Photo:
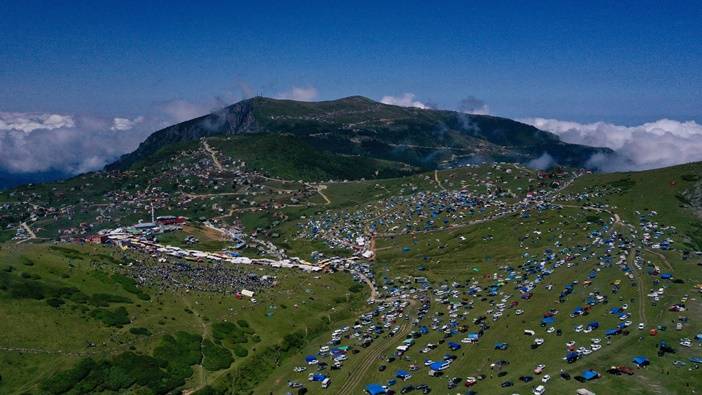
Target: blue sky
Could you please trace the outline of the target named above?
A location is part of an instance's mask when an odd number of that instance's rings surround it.
[[[0,111],[68,113],[138,116],[156,104],[176,99],[205,102],[218,98],[228,103],[240,99],[243,90],[273,97],[294,87],[315,88],[320,100],[358,94],[374,98],[411,92],[420,101],[442,108],[455,108],[460,100],[470,95],[486,102],[493,114],[511,117],[544,117],[586,122],[600,120],[627,125],[665,118],[702,121],[702,3],[588,2],[535,2],[407,2],[355,2],[351,5],[332,5],[328,2],[222,2],[197,5],[191,2],[64,2],[4,1],[0,13]]]
[[[439,108],[509,117],[557,134],[565,142],[612,148],[622,161],[608,161],[600,167],[615,170],[645,169],[702,160],[702,2],[664,2],[488,1],[313,2],[309,1],[182,2],[90,1],[3,1],[0,5],[0,189],[4,179],[24,180],[96,170],[135,148],[152,132],[257,94],[272,97],[324,100],[359,94],[391,104]]]

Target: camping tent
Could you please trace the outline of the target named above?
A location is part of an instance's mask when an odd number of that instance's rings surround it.
[[[311,381],[321,382],[325,380],[326,378],[326,376],[320,373],[314,373],[311,377]]]
[[[410,373],[405,370],[398,370],[395,375],[395,377],[404,380],[406,380],[412,377]]]
[[[500,342],[495,345],[495,349],[498,350],[506,350],[508,348],[508,344],[506,343]]]
[[[440,371],[444,370],[450,366],[450,363],[442,361],[438,361],[440,362],[434,362],[429,365],[430,370],[435,371]]]
[[[591,370],[587,370],[582,373],[582,377],[587,381],[589,381],[599,377],[599,373],[596,372],[596,371],[589,369]]]
[[[305,360],[308,364],[312,364],[316,362],[317,360],[317,358],[313,355],[307,355],[305,358]]]
[[[370,384],[366,386],[366,392],[370,395],[375,395],[386,394],[386,390],[381,385],[377,384]]]
[[[637,366],[642,367],[650,364],[650,361],[644,356],[636,356],[633,360],[633,364],[634,362]]]
[[[555,324],[555,317],[551,316],[550,316],[542,319],[541,324],[544,325],[552,325],[554,322]]]

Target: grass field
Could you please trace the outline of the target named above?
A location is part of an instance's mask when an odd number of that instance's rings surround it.
[[[277,277],[275,286],[256,290],[256,303],[224,293],[188,292],[165,286],[136,286],[133,261],[156,263],[153,257],[93,245],[7,242],[0,245],[0,314],[8,319],[0,320],[0,393],[162,393],[198,389],[201,393],[286,394],[288,380],[303,383],[311,393],[359,393],[370,383],[387,384],[397,370],[417,365],[411,379],[391,385],[396,391],[408,384],[429,384],[435,394],[467,391],[461,382],[456,389],[447,390],[448,377],[486,376],[473,387],[480,394],[530,393],[542,377],[531,372],[541,362],[552,379],[546,384],[549,393],[572,393],[583,386],[599,394],[689,394],[702,388],[702,378],[691,362],[679,368],[672,363],[702,355],[699,341],[688,348],[678,345],[681,338],[694,339],[702,330],[699,319],[702,310],[696,285],[701,283],[699,220],[682,194],[697,182],[702,166],[695,164],[647,172],[584,175],[552,199],[562,207],[534,207],[480,223],[469,222],[476,218],[487,218],[493,208],[456,218],[453,211],[436,214],[434,229],[378,235],[373,270],[381,301],[374,305],[366,304],[370,292],[344,273],[311,274],[252,266],[241,270]],[[517,203],[531,190],[547,188],[534,171],[511,165],[462,168],[377,180],[309,184],[312,192],[305,204],[237,213],[233,218],[247,230],[286,249],[289,255],[308,259],[314,250],[328,256],[348,256],[351,252],[330,246],[325,240],[299,237],[307,220],[318,218],[362,218],[369,222],[384,216],[414,216],[415,195],[421,191],[430,197],[422,205],[446,199],[445,190],[465,190],[478,195],[498,190],[506,206]],[[293,368],[306,365],[303,356],[317,353],[336,328],[356,325],[360,316],[384,301],[398,300],[394,289],[416,296],[396,322],[401,334],[390,338],[385,331],[366,349],[351,337],[341,340],[353,350],[340,370],[324,370],[333,382],[327,390],[306,380],[312,368],[297,374]],[[213,251],[228,245],[212,231],[196,224],[160,237],[161,243]],[[564,359],[568,340],[587,346],[595,336],[603,347],[569,365]],[[430,329],[400,358],[387,362],[406,335],[432,323],[435,318],[439,329]],[[622,322],[608,310],[627,304],[631,322],[628,335],[604,336],[604,331]],[[646,355],[652,364],[630,376],[605,373],[611,365],[628,365],[634,356]],[[458,357],[442,377],[430,377],[424,359],[440,360],[448,352]],[[201,215],[222,216],[212,203],[225,207],[237,201],[227,195],[202,198]],[[586,384],[557,377],[561,369],[575,377],[587,369],[596,369],[603,377]],[[641,245],[643,233],[674,241],[671,251]],[[273,179],[255,201],[265,201],[287,186]],[[595,294],[607,301],[592,305],[588,315],[569,317],[570,312],[587,304]],[[558,310],[553,334],[539,324],[548,310]],[[421,294],[431,302],[425,318],[414,325]],[[486,329],[477,344],[460,343],[464,333]],[[491,318],[501,300],[518,302],[496,319]],[[657,345],[662,339],[675,348],[676,353],[657,356]],[[426,291],[416,291],[415,277],[426,277],[432,286]],[[441,329],[454,319],[462,329],[447,337]],[[578,332],[575,327],[596,321],[601,325],[590,333]],[[666,288],[658,303],[646,296],[651,289]],[[671,312],[668,307],[686,298],[686,312]],[[674,282],[648,272],[655,267],[673,275]],[[197,245],[185,246],[184,237],[191,235],[201,240]],[[658,223],[655,232],[641,227],[647,220]],[[510,363],[499,370],[489,365],[502,359]],[[530,347],[536,336],[545,340],[536,350]],[[530,283],[529,298],[521,299],[527,279]],[[459,342],[461,349],[450,352],[447,342]],[[531,374],[536,380],[525,384],[518,377]],[[574,288],[565,297],[560,294],[569,283]],[[438,346],[431,351],[421,352],[429,342]],[[508,350],[494,349],[501,341],[508,344]],[[649,328],[666,326],[650,337]],[[426,222],[429,209],[415,220]],[[504,381],[513,381],[514,387],[501,388]],[[535,330],[535,337],[523,335],[524,330]],[[482,327],[474,321],[485,315]]]
[[[67,369],[89,356],[97,361],[108,360],[128,352],[149,356],[154,354],[164,337],[182,332],[203,338],[203,350],[208,349],[203,363],[211,369],[193,364],[194,374],[186,376],[184,387],[196,389],[222,380],[247,366],[247,362],[279,342],[288,334],[297,332],[308,333],[312,339],[320,329],[351,314],[364,299],[363,293],[355,294],[348,291],[353,282],[345,274],[323,275],[316,279],[298,272],[269,270],[265,272],[277,276],[279,284],[256,295],[257,303],[237,299],[230,295],[177,292],[163,292],[158,289],[140,289],[148,300],[130,292],[115,279],[129,270],[119,266],[123,258],[113,250],[88,246],[72,246],[59,249],[41,245],[5,246],[0,251],[3,273],[3,290],[0,294],[2,315],[13,319],[0,322],[1,393],[35,393],[56,373]],[[227,322],[245,322],[253,334],[243,342],[222,342],[224,349],[215,349],[207,341],[219,341],[212,328]],[[53,308],[49,303],[56,288],[75,288],[73,297],[63,297],[63,304]],[[96,310],[115,311],[123,306],[128,313],[126,322],[116,321],[94,314]],[[218,351],[221,356],[231,352],[233,364],[223,367],[227,362],[211,365],[207,355]],[[21,291],[29,285],[43,290],[42,296]],[[85,295],[85,303],[74,294]],[[137,258],[129,255],[126,260]]]

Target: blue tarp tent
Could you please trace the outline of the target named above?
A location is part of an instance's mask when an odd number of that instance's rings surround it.
[[[555,323],[555,317],[551,316],[550,317],[546,317],[542,319],[541,323],[543,324],[541,325],[550,325],[554,323]]]
[[[572,363],[576,361],[579,357],[579,354],[576,352],[568,352],[566,355],[566,360],[568,363]]]
[[[668,279],[672,278],[672,274],[670,273],[662,273],[660,276],[661,279]]]
[[[446,362],[440,361],[442,362],[433,362],[433,363],[429,365],[429,368],[434,371],[441,371],[447,369],[450,364]]]
[[[698,364],[702,364],[702,357],[690,357],[689,360],[694,363]]]
[[[419,333],[424,334],[422,335],[429,333],[429,331],[427,327],[428,326],[421,326],[419,329]]]
[[[461,345],[457,343],[453,342],[449,342],[448,345],[451,350],[457,350],[461,348]]]
[[[467,334],[467,338],[473,341],[475,341],[479,339],[479,334],[474,332],[472,332]]]
[[[320,382],[325,380],[326,378],[326,376],[320,373],[314,373],[312,377],[312,381],[316,381]]]
[[[375,395],[386,394],[386,390],[380,385],[378,384],[370,384],[366,386],[366,392],[370,395]]]
[[[599,322],[595,321],[591,322],[590,322],[587,327],[591,329],[597,329],[599,326]]]
[[[500,342],[495,345],[495,349],[498,350],[506,350],[508,348],[508,344],[506,343]]]
[[[395,375],[395,377],[400,379],[405,380],[411,378],[411,374],[405,370],[398,370]]]
[[[305,357],[305,361],[308,363],[310,363],[315,361],[318,359],[313,355],[309,355]]]
[[[614,307],[608,312],[611,314],[618,314],[622,312],[622,309],[619,307]]]
[[[594,379],[598,377],[599,375],[596,371],[592,370],[587,370],[582,373],[582,377],[586,380],[589,381]]]
[[[610,329],[605,332],[606,337],[607,336],[619,335],[620,331],[619,329]]]
[[[633,363],[640,367],[645,366],[650,364],[650,361],[644,356],[637,356],[633,359]]]

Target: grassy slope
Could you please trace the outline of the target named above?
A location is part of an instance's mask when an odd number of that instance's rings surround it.
[[[21,299],[12,298],[6,292],[0,292],[0,311],[4,317],[13,317],[0,323],[0,373],[3,379],[0,383],[0,392],[10,394],[33,390],[40,383],[58,371],[69,368],[82,357],[92,356],[97,360],[129,350],[149,355],[162,336],[182,331],[212,339],[212,323],[245,319],[262,341],[256,344],[248,343],[249,358],[236,358],[232,370],[245,365],[247,360],[256,355],[256,351],[278,343],[283,336],[297,330],[304,330],[337,308],[353,309],[353,304],[338,304],[337,295],[346,293],[352,283],[346,275],[325,275],[317,279],[292,271],[269,271],[279,279],[278,287],[257,294],[258,304],[224,295],[175,292],[161,292],[157,289],[145,289],[152,297],[150,301],[144,301],[127,292],[107,276],[96,271],[93,262],[100,262],[103,271],[108,274],[117,268],[111,256],[121,259],[114,250],[87,246],[83,247],[71,246],[77,252],[66,255],[42,245],[17,247],[4,245],[0,253],[2,268],[13,266],[16,273],[25,272],[39,277],[40,283],[75,287],[85,294],[107,293],[132,299],[130,304],[111,304],[110,308],[126,306],[131,323],[122,327],[110,327],[74,309],[74,303],[69,302],[57,309],[49,306],[45,300]],[[191,388],[214,382],[224,377],[226,371],[204,372],[195,365],[195,374],[185,386]],[[129,333],[129,328],[148,328],[152,336],[145,337]],[[7,348],[26,348],[38,350],[34,352],[8,351]],[[34,263],[31,267],[23,263],[27,257]],[[88,343],[94,343],[96,347],[88,347]]]
[[[457,363],[448,370],[445,377],[485,374],[489,377],[475,388],[481,393],[528,393],[536,383],[523,384],[516,377],[529,374],[537,363],[547,363],[547,372],[556,377],[561,367],[575,376],[591,367],[604,374],[602,379],[586,384],[554,378],[549,387],[556,385],[559,393],[570,393],[584,386],[598,393],[625,393],[638,394],[689,393],[690,389],[702,385],[696,373],[672,366],[672,361],[699,355],[699,348],[686,349],[677,345],[679,337],[694,337],[702,328],[696,319],[702,310],[692,287],[702,281],[699,269],[694,263],[699,260],[682,261],[679,252],[664,253],[676,277],[685,279],[686,284],[669,286],[664,298],[656,307],[651,304],[617,267],[602,269],[589,287],[578,286],[562,305],[557,303],[558,293],[568,281],[585,280],[598,261],[592,258],[569,269],[561,268],[546,280],[555,286],[550,292],[540,287],[529,302],[519,301],[526,314],[517,317],[511,310],[492,327],[477,345],[463,346]],[[379,283],[397,276],[422,275],[436,283],[477,279],[484,285],[491,283],[487,277],[503,264],[518,265],[522,262],[524,250],[519,247],[519,238],[539,228],[545,236],[527,242],[528,251],[538,256],[557,240],[565,245],[590,244],[585,236],[600,226],[586,223],[598,216],[604,224],[611,220],[608,215],[564,207],[560,212],[549,212],[526,219],[510,217],[484,225],[443,232],[378,240],[379,254],[375,270]],[[635,181],[630,187],[594,201],[616,207],[615,211],[634,224],[639,224],[636,210],[655,209],[659,212],[658,222],[677,225],[682,233],[694,230],[696,221],[688,208],[682,207],[675,195],[691,185],[683,180],[682,174],[699,173],[702,168],[700,163],[643,173],[593,175],[584,177],[569,188],[568,192],[581,192],[594,185],[605,185],[626,177]],[[670,329],[654,338],[633,328],[629,337],[619,336],[601,350],[569,366],[563,360],[565,342],[572,339],[580,345],[588,344],[591,337],[604,338],[602,330],[587,334],[573,332],[574,326],[596,320],[606,329],[620,322],[607,313],[609,307],[629,303],[634,324],[645,321],[648,328],[662,323]],[[547,343],[536,351],[528,348],[531,339],[521,334],[524,328],[544,332],[538,325],[543,312],[550,308],[561,310],[556,327],[565,330],[562,337],[542,333]],[[636,372],[634,376],[612,376],[603,372],[612,364],[631,365],[631,357],[642,354],[652,359],[652,366]],[[583,306],[588,293],[598,289],[610,297],[610,304],[597,306],[589,316],[570,319],[567,314],[577,306]],[[384,383],[400,368],[407,369],[407,364],[375,361],[363,383]],[[668,312],[665,307],[678,301],[686,293],[693,298],[685,314],[692,320],[681,333],[671,330],[679,314]],[[395,390],[408,383],[428,383],[441,394],[446,389],[446,378],[429,378],[423,368],[409,382],[396,385]],[[304,382],[306,373],[294,374],[291,367],[304,364],[299,357],[296,363],[291,361],[276,374],[278,383],[291,379]],[[445,345],[428,354],[420,354],[421,346],[415,346],[406,355],[418,364],[426,357],[436,360],[449,350]],[[363,357],[352,356],[339,373],[331,372],[332,381],[338,385]],[[497,377],[488,365],[499,358],[511,361],[506,377]],[[677,355],[656,356],[656,345],[662,338],[677,349]],[[638,276],[646,293],[654,285],[654,279],[644,273]],[[419,339],[418,344],[437,343],[441,338],[434,332]],[[657,255],[644,253],[644,259],[664,268],[666,263]],[[616,295],[609,293],[611,282],[621,280],[624,285]],[[493,350],[494,343],[504,341],[511,345],[508,352]],[[477,302],[473,318],[488,309],[486,302]],[[505,380],[514,381],[515,387],[503,390],[498,385]],[[325,393],[318,385],[309,385],[310,393]],[[322,343],[308,346],[307,352],[314,353]],[[442,311],[444,307],[435,303],[431,312]],[[270,383],[260,389],[262,394],[274,387]],[[401,339],[383,340],[394,347]],[[386,363],[389,368],[381,374],[377,368]],[[353,202],[353,193],[344,193],[346,198]],[[483,238],[489,235],[496,235],[491,241]],[[402,251],[405,246],[411,246],[411,252]],[[515,293],[508,285],[504,291]],[[418,270],[419,266],[427,266],[425,271]],[[639,305],[646,317],[640,316]],[[423,256],[431,257],[427,263]]]
[[[119,352],[134,346],[138,352],[151,353],[161,334],[183,330],[193,333],[210,335],[211,322],[244,317],[263,339],[257,349],[274,344],[285,334],[303,328],[309,316],[323,315],[342,306],[335,305],[334,298],[346,292],[350,283],[348,278],[337,275],[314,279],[299,273],[278,271],[282,282],[276,289],[261,295],[257,306],[212,295],[182,295],[166,293],[148,303],[139,301],[120,287],[95,276],[90,260],[102,260],[97,254],[112,254],[111,250],[80,247],[83,258],[68,257],[47,249],[46,245],[16,247],[6,244],[0,252],[0,261],[41,277],[42,281],[57,281],[78,287],[87,294],[104,292],[134,298],[134,303],[126,306],[134,321],[130,326],[147,327],[154,335],[147,338],[131,335],[125,329],[108,328],[98,321],[85,318],[62,307],[55,311],[43,301],[23,300],[0,304],[4,316],[20,317],[0,323],[0,346],[38,348],[52,353],[29,353],[1,352],[2,392],[13,393],[32,388],[59,367],[68,367],[80,358],[64,352]],[[465,376],[480,373],[490,374],[486,361],[504,358],[512,361],[505,378],[490,377],[477,388],[480,392],[497,393],[528,392],[533,384],[524,384],[515,379],[529,372],[537,362],[547,362],[547,372],[555,375],[561,366],[576,374],[591,366],[602,372],[612,363],[629,363],[633,355],[644,354],[652,359],[653,365],[631,377],[606,376],[587,387],[601,394],[614,389],[619,393],[661,393],[661,387],[675,393],[685,393],[689,384],[700,385],[689,371],[672,367],[672,359],[685,359],[699,350],[678,349],[679,355],[657,358],[654,345],[659,339],[645,336],[640,340],[636,330],[629,336],[616,338],[612,345],[573,365],[562,363],[563,343],[572,338],[581,344],[594,335],[574,334],[572,327],[597,319],[606,327],[614,325],[614,320],[604,312],[608,306],[597,306],[591,316],[571,319],[563,315],[582,303],[592,289],[609,290],[608,284],[617,279],[625,280],[618,268],[603,269],[589,288],[578,287],[563,305],[556,305],[557,293],[567,281],[586,279],[594,260],[571,269],[558,271],[547,280],[555,285],[551,295],[541,287],[532,300],[524,304],[525,314],[519,317],[509,314],[496,323],[478,345],[464,347],[459,363],[446,372],[448,376]],[[535,229],[558,228],[569,243],[585,243],[583,236],[595,227],[584,223],[593,213],[566,207],[559,213],[551,212],[528,219],[507,218],[485,225],[421,235],[414,242],[408,236],[378,240],[380,253],[376,270],[379,281],[401,275],[424,275],[436,282],[479,278],[493,272],[502,264],[518,265],[523,261],[517,239]],[[636,210],[655,209],[659,211],[659,221],[674,224],[693,240],[696,221],[674,196],[690,185],[681,175],[701,172],[699,164],[642,173],[585,176],[568,189],[574,192],[587,191],[591,186],[618,185],[612,193],[593,201],[616,207],[615,211],[632,224],[638,224]],[[409,183],[427,190],[440,190],[430,173],[399,179],[331,184],[325,192],[332,202],[329,206],[285,209],[292,221],[280,227],[284,238],[292,238],[295,219],[327,210],[360,207],[391,195],[409,193]],[[694,262],[682,261],[677,253],[665,253],[677,276],[688,280],[685,286],[672,287],[658,307],[653,307],[645,300],[646,324],[669,323],[678,316],[661,308],[676,301],[702,279]],[[547,309],[555,306],[561,310],[558,327],[564,328],[565,336],[546,335],[546,344],[537,351],[528,350],[521,329],[537,329],[539,316]],[[300,357],[291,357],[260,387],[260,393],[283,392],[281,385],[290,377],[304,382],[305,377],[292,374],[292,367],[300,364]],[[464,170],[440,172],[438,177],[446,187],[457,187],[464,180],[475,180],[486,175],[481,167],[477,172]],[[669,331],[662,336],[675,346],[679,337],[693,337],[701,328],[695,317],[701,313],[699,303],[691,303],[691,322],[682,333]],[[623,281],[625,285],[617,296],[610,295],[610,306],[628,302],[636,312],[639,302],[637,289]],[[197,366],[188,386],[197,388],[204,381],[222,384],[228,380],[224,371],[203,374]],[[529,241],[528,247],[537,255],[554,244],[556,233],[546,233],[542,239]],[[397,368],[391,365],[385,373],[378,373],[376,361],[364,383],[386,381]],[[445,390],[445,379],[431,379],[421,370],[412,381],[430,383],[435,390]],[[318,247],[303,242],[287,240],[301,256]],[[327,333],[307,345],[299,355],[314,352],[327,338]],[[559,387],[569,392],[584,385],[555,378]],[[511,347],[507,354],[492,349],[496,341],[507,341]],[[498,392],[500,381],[514,380],[516,388]],[[425,357],[416,346],[408,355],[419,362]],[[31,257],[36,265],[27,266],[18,261],[22,255]],[[663,267],[660,256],[646,254],[645,258]],[[341,372],[345,374],[361,358],[352,358]],[[427,356],[437,358],[446,351],[445,345]],[[642,279],[646,290],[653,286],[652,279],[644,275]],[[419,343],[439,341],[433,332]],[[356,316],[347,312],[336,326]],[[476,306],[475,315],[487,308],[485,303]],[[96,342],[96,349],[86,348],[86,341]],[[310,386],[312,394],[322,392],[317,386]],[[235,368],[247,361],[240,358],[235,361]],[[409,253],[402,252],[403,246],[412,246]],[[483,240],[486,235],[498,235],[492,240]],[[426,265],[428,270],[419,272],[419,265]],[[61,336],[56,335],[56,327],[62,327]],[[422,258],[426,255],[432,257],[428,263]],[[604,222],[609,220],[606,215],[599,215]],[[634,182],[617,183],[623,178]],[[29,328],[23,322],[37,323]],[[435,312],[444,307],[434,304]],[[61,277],[69,270],[70,278]]]
[[[262,171],[272,176],[293,180],[299,179],[309,181],[336,179],[383,178],[412,174],[416,170],[401,163],[387,161],[365,157],[349,156],[317,150],[300,139],[289,135],[277,135],[263,134],[259,135],[238,136],[225,139],[212,139],[212,145],[226,154],[246,162],[249,167]]]

